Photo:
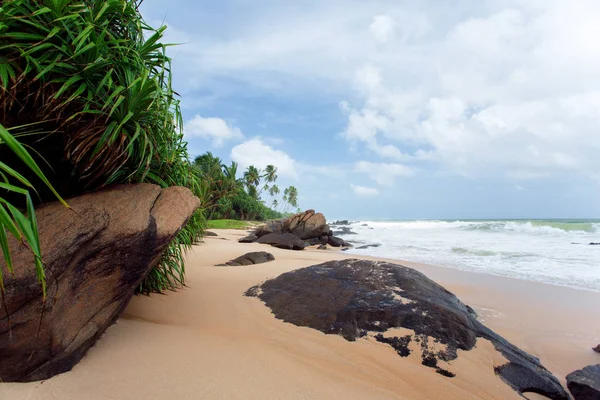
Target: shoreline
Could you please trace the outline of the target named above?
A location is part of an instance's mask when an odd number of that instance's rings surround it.
[[[349,254],[334,249],[325,251],[308,248],[302,251],[282,250],[265,245],[236,243],[245,234],[243,230],[214,230],[219,236],[205,238],[205,243],[194,247],[187,257],[188,286],[167,295],[135,296],[116,324],[111,327],[73,370],[45,381],[25,384],[0,383],[0,399],[159,399],[167,398],[190,399],[302,398],[321,399],[339,398],[358,399],[507,399],[521,397],[493,374],[492,364],[501,363],[495,352],[482,342],[473,350],[462,354],[452,365],[460,372],[455,379],[444,378],[414,360],[399,358],[392,349],[370,340],[346,341],[340,337],[297,326],[277,320],[263,303],[256,299],[242,296],[247,288],[288,271],[336,259],[358,258],[390,261],[416,269],[454,293],[465,303],[475,308],[484,324],[522,349],[537,357],[564,384],[566,373],[600,361],[600,356],[590,349],[600,341],[600,322],[596,308],[600,301],[599,293],[425,264]],[[241,267],[217,267],[213,266],[249,252],[263,250],[274,254],[275,262]]]
[[[397,258],[393,258],[381,256],[375,256],[363,254],[357,254],[344,251],[343,253],[353,257],[354,258],[374,259],[385,260],[396,263],[407,263],[414,265],[422,266],[425,268],[430,267],[437,268],[448,269],[469,274],[484,275],[488,275],[493,277],[515,281],[526,282],[539,285],[569,289],[578,291],[589,292],[597,294],[600,294],[600,289],[594,289],[563,284],[542,281],[538,280],[518,278],[513,276],[499,274],[488,271],[479,271],[462,269],[458,266],[428,263]]]

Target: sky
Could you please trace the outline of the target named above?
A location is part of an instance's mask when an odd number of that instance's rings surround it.
[[[235,160],[241,167],[277,165],[279,187],[297,186],[300,208],[321,211],[330,219],[600,218],[600,0],[457,0],[387,1],[337,0],[237,0],[205,1],[183,0],[144,0],[141,13],[152,26],[168,25],[164,42],[180,44],[167,50],[173,61],[173,87],[181,96],[185,136],[192,156],[209,151],[227,163]]]

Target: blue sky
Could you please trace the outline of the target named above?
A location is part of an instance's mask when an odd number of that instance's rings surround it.
[[[165,41],[182,45],[168,49],[173,61],[175,91],[181,94],[185,125],[184,130],[192,155],[210,151],[227,162],[234,160],[242,166],[275,164],[279,169],[279,186],[297,186],[301,208],[314,208],[330,218],[373,219],[459,218],[599,218],[600,197],[600,46],[596,43],[600,33],[600,3],[596,0],[506,0],[418,1],[301,1],[227,0],[223,1],[147,0],[142,4],[142,16],[153,25],[168,24]]]

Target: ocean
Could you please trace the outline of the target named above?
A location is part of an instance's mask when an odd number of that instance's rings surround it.
[[[600,292],[600,246],[589,245],[590,242],[600,242],[600,220],[418,220],[414,221],[355,221],[346,226],[356,233],[338,235],[355,245],[348,253],[420,262],[474,272],[485,273]],[[357,248],[365,245],[379,245],[379,247]],[[333,227],[334,231],[341,227]]]

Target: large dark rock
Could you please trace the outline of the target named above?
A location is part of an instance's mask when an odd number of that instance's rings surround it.
[[[296,236],[290,233],[286,233],[280,234],[272,233],[260,237],[256,242],[264,244],[269,244],[275,247],[292,250],[302,250],[306,247],[306,243],[300,239]]]
[[[328,244],[334,247],[352,247],[352,244],[351,244],[340,238],[334,236],[330,236],[328,239]]]
[[[522,351],[480,323],[472,309],[464,304],[451,293],[416,270],[390,263],[365,260],[348,259],[330,262],[290,272],[249,289],[246,294],[250,296],[258,296],[270,308],[276,317],[299,326],[307,326],[329,334],[338,334],[351,341],[366,335],[371,335],[381,342],[388,343],[401,355],[407,355],[409,340],[420,341],[421,355],[423,364],[437,369],[442,375],[451,377],[453,373],[438,367],[438,360],[450,361],[458,357],[457,349],[472,350],[478,338],[488,339],[509,362],[495,371],[518,392],[534,392],[556,400],[568,400],[568,395],[555,377],[540,364],[538,359]],[[414,336],[400,337],[385,334],[388,329],[400,327],[414,331]],[[431,338],[445,347],[444,351],[436,351],[428,346]]]
[[[266,223],[255,228],[253,234],[259,237],[265,236],[265,235],[273,233],[279,234],[283,233],[283,220],[272,220],[266,222]]]
[[[159,261],[164,250],[199,205],[199,201],[188,189],[177,187],[162,189],[158,186],[149,184],[119,186],[68,200],[71,210],[55,202],[39,208],[36,213],[47,280],[47,299],[43,303],[41,287],[37,280],[31,252],[24,246],[10,239],[15,275],[9,274],[3,259],[0,263],[5,279],[6,308],[0,308],[0,381],[31,381],[45,379],[71,369],[117,318],[130,301],[135,289],[149,272]]]
[[[251,234],[247,236],[238,240],[239,243],[251,243],[255,242],[258,238],[258,236],[254,234]]]
[[[214,232],[210,231],[205,231],[204,234],[204,236],[209,237],[215,237],[219,236]]]
[[[600,364],[589,366],[571,373],[566,377],[567,385],[575,400],[596,400],[600,399]]]
[[[274,256],[270,253],[262,251],[258,252],[251,252],[243,255],[233,260],[229,261],[224,264],[219,264],[216,266],[241,266],[257,264],[263,263],[275,260]]]
[[[321,244],[321,240],[318,238],[311,238],[304,241],[306,242],[307,247],[310,246],[314,246],[319,245]]]

